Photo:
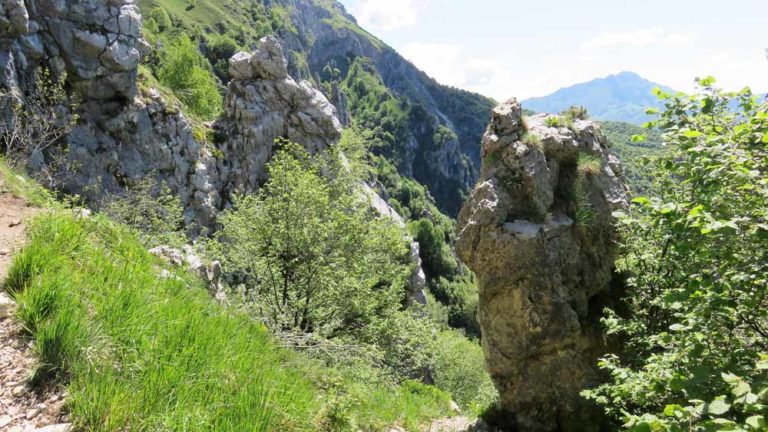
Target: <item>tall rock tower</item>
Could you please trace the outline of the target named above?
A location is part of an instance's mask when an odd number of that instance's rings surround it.
[[[502,407],[518,431],[600,431],[600,413],[579,395],[580,391],[600,382],[596,362],[606,348],[598,324],[602,301],[610,295],[616,249],[616,235],[611,214],[628,206],[627,190],[621,178],[619,161],[612,154],[598,124],[584,120],[569,121],[545,115],[523,118],[521,105],[513,99],[494,109],[491,123],[483,139],[481,180],[460,213],[457,246],[460,257],[478,275],[480,287],[479,316],[487,365],[500,394]]]

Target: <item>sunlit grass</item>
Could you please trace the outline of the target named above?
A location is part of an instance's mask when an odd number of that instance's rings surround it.
[[[278,347],[266,329],[249,315],[215,304],[195,279],[180,270],[165,278],[160,276],[161,265],[127,229],[101,218],[81,218],[63,210],[40,215],[29,225],[30,244],[16,256],[5,287],[19,303],[17,315],[32,339],[40,362],[34,382],[57,380],[67,386],[70,396],[68,405],[74,425],[80,430],[281,431],[319,430],[316,425],[328,423],[321,418],[333,402],[326,385],[329,377],[335,377],[334,394],[343,393],[351,400],[347,413],[361,430],[380,430],[395,424],[415,431],[432,418],[449,415],[449,396],[433,387],[417,384],[399,385],[356,380],[353,371],[329,369],[301,355]]]

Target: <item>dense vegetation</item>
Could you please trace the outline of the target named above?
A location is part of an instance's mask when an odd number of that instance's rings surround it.
[[[486,406],[494,399],[494,391],[483,366],[480,348],[461,334],[447,329],[448,322],[436,320],[414,308],[406,308],[406,282],[415,265],[409,259],[407,232],[392,219],[375,214],[360,184],[369,169],[363,158],[367,152],[359,146],[365,142],[354,129],[348,131],[338,146],[316,156],[308,156],[301,147],[287,143],[269,165],[270,179],[257,195],[245,196],[237,200],[234,207],[221,216],[222,228],[211,248],[213,256],[221,256],[232,286],[242,286],[246,306],[276,333],[292,338],[299,334],[311,334],[331,364],[367,362],[399,381],[409,378],[422,379],[452,393],[462,406],[476,410]],[[452,267],[443,271],[454,272],[458,265],[443,241],[435,246],[452,258]],[[471,365],[456,349],[474,359]],[[430,255],[425,253],[425,264],[432,262]],[[458,379],[463,376],[474,376],[471,381]],[[346,353],[336,347],[347,347]]]
[[[349,98],[349,109],[357,125],[372,132],[374,143],[372,149],[374,154],[383,156],[395,165],[400,173],[412,171],[409,176],[430,188],[430,192],[443,213],[456,215],[468,192],[466,184],[460,179],[442,179],[438,180],[437,167],[431,160],[437,150],[459,140],[459,136],[441,123],[428,112],[422,103],[413,101],[406,96],[397,96],[386,86],[371,60],[363,57],[357,57],[350,63],[327,65],[320,77],[326,88],[331,88],[334,82],[338,83]],[[457,153],[464,167],[469,167],[473,163],[467,155],[476,153],[479,161],[479,145],[475,152]],[[470,104],[467,108],[481,119],[487,117],[490,107],[479,108]],[[339,76],[345,76],[339,83]]]
[[[222,260],[230,300],[267,327],[282,345],[296,349],[329,368],[340,367],[371,382],[392,386],[415,379],[448,391],[463,408],[477,413],[493,402],[496,393],[484,369],[480,345],[448,326],[467,327],[469,335],[478,335],[475,313],[477,290],[471,277],[433,285],[454,290],[443,294],[448,306],[432,301],[427,311],[407,306],[406,282],[415,267],[409,258],[408,232],[391,219],[375,214],[361,185],[372,170],[366,161],[365,141],[356,129],[349,129],[338,146],[314,156],[307,155],[301,147],[287,142],[278,143],[281,149],[269,164],[270,180],[255,195],[242,195],[220,218],[221,227],[214,239],[204,241],[207,260]],[[184,237],[179,200],[168,197],[161,184],[144,183],[103,206],[106,215],[133,228],[147,247],[162,244],[181,246]],[[441,228],[436,238],[420,239],[425,245],[425,265],[447,260],[451,265],[439,270],[449,276],[460,270]],[[419,192],[422,205],[435,210],[434,203],[428,202],[423,188],[410,181]],[[352,395],[343,397],[343,403],[358,403]],[[441,214],[447,230],[452,228],[451,220]]]
[[[631,212],[619,215],[623,230],[624,252],[618,268],[627,274],[629,294],[625,306],[610,312],[604,322],[609,334],[624,342],[625,351],[605,357],[600,364],[611,376],[610,382],[584,394],[604,406],[610,415],[625,419],[628,431],[713,431],[718,430],[766,431],[768,391],[766,354],[768,350],[768,255],[768,172],[768,103],[759,104],[748,90],[733,95],[714,89],[712,79],[701,80],[702,92],[694,96],[659,94],[666,109],[655,122],[668,148],[655,163],[653,196],[636,198]]]
[[[393,165],[383,157],[369,156],[373,169],[373,183],[379,185],[384,196],[388,196],[390,205],[404,217],[408,224],[409,232],[418,243],[431,299],[430,304],[430,315],[444,327],[451,327],[463,330],[468,336],[479,338],[480,330],[477,316],[478,290],[474,276],[468,268],[458,261],[453,250],[453,244],[455,232],[455,221],[441,213],[424,186],[411,179],[401,176]]]
[[[484,125],[489,102],[457,89],[433,90],[434,101],[421,100],[407,83],[396,91],[385,83],[371,58],[340,56],[312,73],[304,52],[290,51],[292,68],[330,95],[337,87],[347,96],[353,121],[338,147],[310,156],[301,147],[283,140],[268,167],[270,180],[256,193],[239,195],[219,219],[218,233],[194,245],[205,260],[221,260],[230,305],[214,303],[198,279],[147,254],[146,248],[162,244],[179,247],[187,242],[180,203],[162,184],[143,182],[123,196],[104,200],[101,214],[91,218],[67,209],[0,162],[0,171],[13,191],[54,210],[39,217],[30,228],[30,244],[17,256],[4,288],[19,302],[18,316],[41,361],[32,382],[55,381],[69,387],[69,408],[75,426],[86,430],[380,430],[397,425],[415,431],[436,417],[451,416],[450,401],[455,400],[465,412],[476,414],[491,406],[497,395],[483,366],[476,280],[453,252],[455,221],[443,213],[456,214],[467,190],[462,178],[435,182],[434,151],[458,145],[465,168],[479,165],[479,150],[467,145]],[[768,150],[768,105],[757,103],[749,91],[724,94],[705,78],[700,95],[688,96],[657,92],[665,109],[647,132],[632,124],[605,120],[603,129],[621,160],[636,199],[630,212],[617,214],[623,240],[618,269],[626,279],[627,296],[603,318],[607,335],[623,348],[600,359],[608,382],[583,393],[628,431],[768,431]],[[229,57],[270,32],[304,38],[291,19],[291,10],[275,2],[147,0],[146,38],[157,48],[141,68],[142,89],[158,88],[192,115],[198,136],[206,137],[205,122],[219,116]],[[28,104],[18,123],[1,131],[3,152],[30,158],[58,141],[76,118],[54,124],[58,113]],[[581,155],[568,213],[581,226],[588,226],[594,217],[580,184],[602,167],[602,160]],[[427,306],[410,306],[407,282],[416,265],[409,258],[411,238],[419,244],[429,300]],[[404,226],[373,211],[361,183],[368,182],[404,218]],[[545,121],[551,127],[569,127],[587,115],[584,107],[572,107]],[[334,11],[324,22],[371,38]],[[432,103],[461,122],[452,129],[426,109]],[[51,94],[38,94],[41,99],[65,99],[63,84],[50,83]],[[642,117],[634,106],[609,108],[633,121]],[[536,146],[536,138],[527,134],[520,139]]]
[[[649,130],[640,126],[628,123],[608,121],[601,122],[604,134],[611,144],[612,149],[623,165],[623,173],[634,196],[645,195],[653,192],[652,187],[653,179],[652,170],[645,169],[647,165],[656,157],[661,155],[664,151],[661,134],[658,130],[654,129]]]
[[[410,230],[422,246],[430,292],[439,302],[432,307],[432,314],[447,326],[465,329],[471,336],[478,337],[480,332],[476,317],[477,289],[471,273],[458,263],[451,250],[454,222],[439,209],[437,202],[452,202],[449,212],[456,213],[466,192],[466,186],[459,180],[433,182],[435,177],[428,153],[459,139],[454,132],[430,118],[425,109],[404,97],[395,95],[384,83],[369,58],[358,57],[350,59],[345,58],[326,66],[316,78],[326,93],[331,95],[333,85],[337,85],[348,95],[350,108],[357,129],[369,148],[368,163],[374,167],[369,177],[389,197],[388,202],[412,224]],[[227,61],[234,51],[254,45],[263,32],[270,33],[285,29],[287,17],[275,6],[265,7],[257,2],[225,6],[227,11],[216,21],[209,15],[204,16],[198,8],[219,8],[216,2],[177,10],[175,3],[164,1],[141,4],[150,17],[145,28],[146,37],[160,48],[146,62],[141,75],[145,86],[168,88],[168,97],[177,99],[201,121],[216,115],[221,105],[221,94],[212,87],[216,79],[225,82],[229,79]],[[482,126],[489,107],[476,101],[466,92],[452,90],[455,95],[441,102],[449,109],[460,111],[460,105],[467,108],[462,115],[474,118],[458,132],[466,137]],[[234,10],[243,11],[249,7],[248,19],[253,21],[250,26],[224,26]],[[412,140],[412,130],[423,129],[417,138],[422,142],[415,155],[403,144]],[[416,157],[415,179],[403,175],[406,159]],[[206,137],[205,126],[199,121],[195,121],[201,136]],[[418,181],[431,182],[433,189],[431,194]],[[464,156],[466,165],[473,163]],[[137,203],[145,207],[152,203]],[[142,194],[135,194],[140,202]]]
[[[349,132],[339,148],[312,158],[290,143],[280,143],[281,150],[270,165],[271,180],[257,195],[242,195],[222,217],[219,236],[200,242],[206,260],[222,260],[232,308],[214,305],[197,281],[182,272],[171,270],[144,251],[154,245],[180,246],[187,242],[180,204],[162,184],[143,181],[120,196],[107,196],[99,205],[103,214],[92,220],[57,211],[36,221],[31,244],[18,259],[7,287],[21,304],[19,314],[44,361],[37,375],[40,382],[53,378],[70,387],[72,419],[84,429],[117,430],[129,423],[139,430],[378,430],[398,424],[412,431],[434,418],[449,416],[451,398],[467,413],[479,413],[493,402],[497,394],[484,368],[476,316],[477,290],[472,274],[456,260],[451,245],[455,222],[441,213],[434,198],[414,179],[402,176],[395,167],[404,156],[404,143],[415,126],[426,125],[418,137],[426,146],[420,153],[419,175],[429,180],[425,153],[456,142],[459,136],[433,118],[421,104],[390,92],[369,60],[356,58],[342,76],[331,70],[332,81],[349,94],[357,127]],[[258,2],[185,2],[145,2],[145,36],[155,49],[139,68],[140,90],[147,94],[155,89],[189,115],[202,142],[209,133],[205,122],[217,118],[222,108],[223,85],[229,80],[227,59],[236,51],[251,48],[264,33],[297,34],[287,9]],[[409,258],[409,235],[421,243],[430,293],[429,307],[407,307],[405,284],[414,267]],[[375,215],[359,191],[362,179],[372,181],[409,223],[404,227]],[[443,182],[439,198],[460,204],[463,182]],[[455,112],[461,111],[460,101],[473,102],[472,94],[455,90],[455,97],[440,102]],[[302,52],[288,53],[302,75],[307,67]],[[234,10],[245,12],[245,23],[228,20]],[[349,141],[367,144],[363,153],[344,145]],[[261,407],[250,417],[244,407]],[[468,116],[485,107],[473,104]],[[165,320],[176,324],[160,330]],[[245,370],[263,371],[246,377]],[[88,353],[105,353],[94,360]],[[479,115],[471,124],[485,123]],[[122,314],[109,317],[119,306]]]

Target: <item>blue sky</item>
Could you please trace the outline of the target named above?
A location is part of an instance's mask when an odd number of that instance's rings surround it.
[[[633,71],[653,81],[684,91],[692,91],[694,77],[714,75],[722,87],[733,91],[749,85],[755,91],[768,92],[768,0],[539,0],[529,1],[507,0],[340,0],[364,27],[387,43],[440,82],[474,91],[502,100],[514,96],[521,98],[545,95],[565,86],[622,71]]]

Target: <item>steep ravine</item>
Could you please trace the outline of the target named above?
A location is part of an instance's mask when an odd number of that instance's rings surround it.
[[[253,0],[238,2],[227,0],[210,0],[185,7],[174,0],[140,0],[139,4],[147,18],[156,7],[168,11],[176,27],[187,34],[195,34],[201,30],[200,45],[204,47],[224,37],[237,42],[243,50],[250,51],[262,36],[273,34],[282,39],[290,73],[297,81],[305,80],[312,81],[336,107],[343,125],[348,125],[354,121],[375,132],[385,146],[377,146],[374,151],[389,158],[403,176],[413,178],[427,186],[442,211],[452,217],[457,215],[462,202],[478,177],[480,162],[480,140],[494,103],[488,98],[466,91],[441,85],[421,71],[386,44],[361,28],[339,2],[332,0]],[[366,76],[359,79],[352,78],[361,62],[365,64]],[[453,132],[449,140],[435,140],[436,134],[445,130]],[[375,92],[374,103],[354,103]]]
[[[580,432],[601,430],[601,413],[579,396],[580,391],[598,383],[597,359],[605,350],[604,340],[597,324],[601,308],[596,307],[612,285],[616,243],[612,212],[629,206],[618,160],[612,155],[600,127],[591,121],[577,120],[569,127],[550,127],[546,115],[523,118],[520,104],[512,100],[493,110],[493,119],[483,139],[483,162],[481,180],[460,213],[456,246],[460,257],[478,275],[480,294],[479,316],[487,365],[501,397],[500,406],[508,415],[508,426],[521,431],[538,432],[567,431]]]

